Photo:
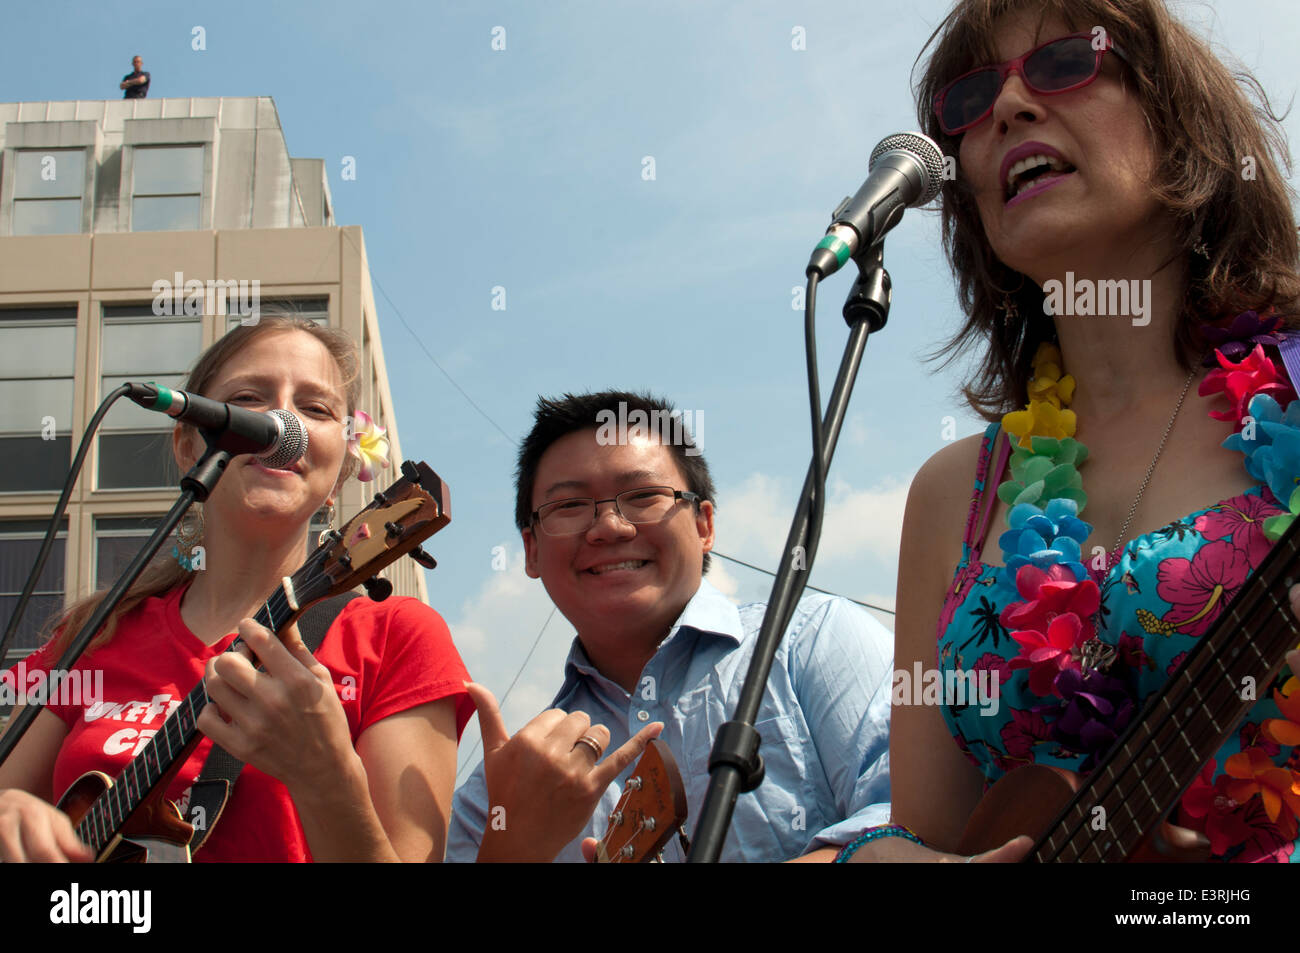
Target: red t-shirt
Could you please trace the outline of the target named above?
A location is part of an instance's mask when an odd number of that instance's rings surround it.
[[[108,645],[85,653],[74,668],[102,674],[102,689],[83,677],[81,691],[90,696],[84,705],[47,705],[70,727],[54,765],[53,790],[57,797],[85,772],[98,770],[115,779],[201,678],[207,661],[222,652],[234,640],[234,633],[208,647],[185,626],[179,608],[185,587],[146,600],[122,618]],[[335,619],[315,655],[331,673],[347,718],[353,744],[368,727],[393,714],[443,698],[456,699],[458,739],[474,709],[463,683],[469,678],[442,617],[418,600],[395,596],[377,604],[366,598],[352,599]],[[194,861],[297,862],[312,860],[306,839],[287,789],[276,779],[246,764],[215,828]],[[213,743],[204,737],[166,794],[186,813],[190,785],[199,775]],[[41,649],[24,661],[28,672],[58,663]]]

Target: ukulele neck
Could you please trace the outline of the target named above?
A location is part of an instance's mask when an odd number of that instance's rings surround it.
[[[137,756],[131,758],[112,786],[96,799],[77,826],[77,835],[98,854],[109,844],[123,824],[168,774],[187,758],[202,736],[196,727],[197,717],[209,702],[204,678],[200,680],[166,718],[162,725]],[[292,579],[286,578],[255,613],[254,620],[267,629],[278,632],[292,621],[298,613]],[[232,651],[243,643],[237,637],[225,651]]]

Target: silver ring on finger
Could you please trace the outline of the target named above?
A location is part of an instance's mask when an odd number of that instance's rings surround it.
[[[573,751],[577,749],[580,744],[590,749],[594,757],[595,761],[599,761],[603,755],[603,748],[596,739],[586,733],[578,738],[573,747]]]

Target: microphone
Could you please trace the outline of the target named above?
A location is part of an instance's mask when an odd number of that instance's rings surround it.
[[[282,469],[293,464],[305,455],[308,444],[308,435],[300,419],[289,411],[277,408],[266,412],[255,411],[153,383],[144,384],[128,382],[131,391],[126,395],[135,403],[147,409],[165,413],[210,434],[215,440],[215,447],[235,455],[253,454],[268,468]]]
[[[904,208],[920,206],[932,200],[938,193],[942,184],[943,156],[938,146],[928,137],[918,132],[889,135],[872,150],[867,179],[855,195],[844,199],[832,214],[832,224],[811,255],[806,273],[810,278],[815,271],[821,280],[838,271],[848,260],[873,247],[901,219]]]

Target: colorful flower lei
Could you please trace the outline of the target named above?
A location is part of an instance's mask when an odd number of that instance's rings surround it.
[[[1032,711],[1048,725],[1052,741],[1085,757],[1080,770],[1091,770],[1137,711],[1135,684],[1111,669],[1117,651],[1096,638],[1101,591],[1084,566],[1084,545],[1093,527],[1079,518],[1087,502],[1078,468],[1087,459],[1087,447],[1073,439],[1078,421],[1069,406],[1075,394],[1075,379],[1063,373],[1060,350],[1046,342],[1035,353],[1026,408],[1006,414],[1001,426],[1018,441],[1010,460],[1011,478],[998,486],[998,497],[1009,506],[1008,529],[999,538],[1004,564],[997,581],[1016,590],[1020,598],[1004,606],[999,619],[1020,647],[1020,655],[1009,662],[1012,670],[1028,669],[1028,689],[1045,700]],[[1248,473],[1265,484],[1290,511],[1264,521],[1265,537],[1275,542],[1300,513],[1300,400],[1284,372],[1264,353],[1264,346],[1280,344],[1279,320],[1247,312],[1237,316],[1229,328],[1205,325],[1203,335],[1215,347],[1205,366],[1214,367],[1197,389],[1201,397],[1222,393],[1233,407],[1229,412],[1209,412],[1212,418],[1232,423],[1234,431],[1222,445],[1243,452]],[[1215,853],[1221,855],[1251,836],[1250,820],[1262,812],[1283,836],[1296,836],[1300,808],[1300,750],[1294,752],[1287,768],[1275,765],[1266,746],[1300,745],[1300,683],[1293,674],[1273,696],[1284,717],[1263,722],[1254,743],[1226,760],[1224,773],[1215,781],[1213,761],[1181,799],[1180,821],[1208,833]]]

